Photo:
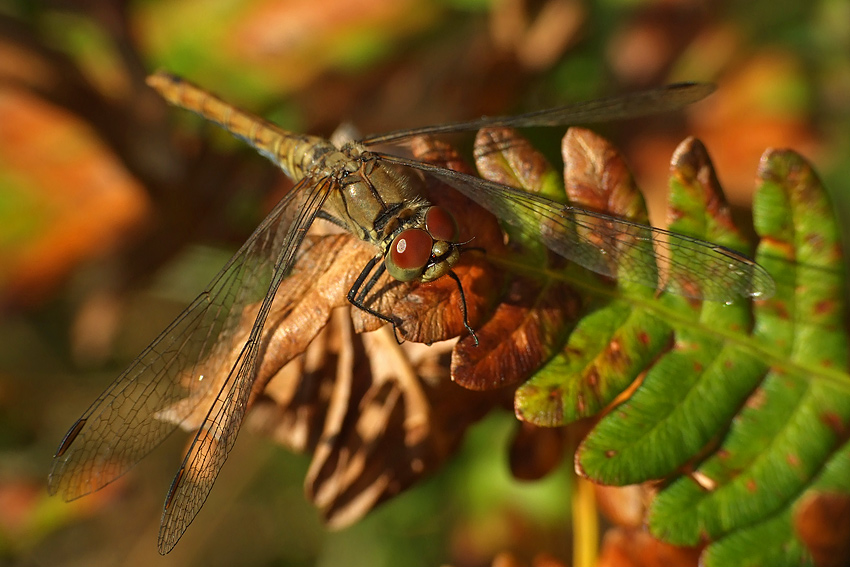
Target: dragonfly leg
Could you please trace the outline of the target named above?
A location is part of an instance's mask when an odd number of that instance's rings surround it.
[[[337,226],[346,230],[349,230],[346,224],[342,221],[336,217],[330,214],[323,210],[319,210],[316,216]]]
[[[368,294],[374,287],[387,268],[383,262],[378,263],[383,258],[380,256],[376,256],[368,262],[359,275],[348,292],[347,297],[348,301],[354,306],[392,325],[393,329],[393,334],[399,344],[403,342],[398,333],[398,321],[393,317],[381,313],[373,309],[365,304],[365,299]],[[374,269],[374,272],[367,282],[366,279]]]
[[[474,331],[469,324],[468,319],[467,305],[463,288],[460,279],[453,270],[449,270],[447,274],[450,278],[454,280],[457,285],[460,297],[460,303],[463,320],[463,324],[474,340],[475,346],[479,346],[479,341]]]

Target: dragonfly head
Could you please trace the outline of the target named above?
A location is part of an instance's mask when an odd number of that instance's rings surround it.
[[[460,253],[458,249],[458,229],[456,221],[448,211],[438,206],[430,206],[424,215],[424,228],[408,228],[399,233],[393,240],[385,259],[387,270],[392,277],[403,282],[418,280],[425,282],[433,281],[449,272],[459,259]]]

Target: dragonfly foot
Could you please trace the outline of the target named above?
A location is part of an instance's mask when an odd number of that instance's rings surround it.
[[[398,345],[402,345],[405,341],[401,334],[399,332],[399,322],[398,324],[394,318],[391,322],[392,327],[393,335]]]

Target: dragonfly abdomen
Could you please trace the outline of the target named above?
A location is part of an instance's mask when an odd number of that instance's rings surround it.
[[[147,84],[161,94],[166,101],[175,106],[191,111],[223,128],[235,136],[243,140],[281,168],[289,176],[296,182],[315,170],[316,162],[321,162],[324,155],[337,149],[323,138],[289,132],[271,123],[260,117],[241,110],[179,77],[160,71],[148,77]]]

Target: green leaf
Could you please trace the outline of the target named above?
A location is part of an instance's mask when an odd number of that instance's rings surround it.
[[[848,339],[844,324],[844,281],[839,233],[828,199],[812,169],[794,152],[767,151],[761,163],[753,221],[760,239],[755,258],[776,280],[776,294],[756,301],[703,302],[665,293],[656,296],[644,287],[620,281],[613,283],[579,269],[550,261],[534,275],[533,265],[517,271],[543,282],[541,290],[564,284],[580,299],[581,310],[572,317],[549,318],[545,338],[561,342],[534,352],[552,352],[539,369],[511,379],[529,378],[516,389],[515,408],[519,418],[538,425],[557,426],[599,414],[632,388],[631,395],[606,413],[582,443],[576,455],[576,469],[598,483],[620,485],[663,479],[667,481],[650,507],[648,522],[652,534],[670,543],[692,546],[709,540],[703,559],[705,565],[776,565],[810,563],[818,545],[804,539],[799,514],[801,498],[812,493],[850,495],[847,439],[850,435],[850,378],[847,374]],[[668,229],[746,253],[751,249],[733,220],[705,148],[692,138],[681,145],[672,159]],[[642,198],[613,148],[584,131],[572,129],[565,139],[565,185],[571,203],[642,222],[647,218]],[[534,186],[515,165],[512,179],[496,178],[523,188]],[[524,319],[535,324],[535,305],[527,304]],[[672,262],[688,262],[673,249]]]
[[[724,549],[735,548],[739,558],[761,553],[766,544],[789,554],[779,563],[794,563],[799,542],[791,530],[791,509],[804,490],[815,485],[818,473],[838,451],[850,428],[850,396],[846,386],[848,378],[834,375],[834,369],[847,369],[847,335],[843,327],[844,281],[838,232],[828,200],[813,172],[799,156],[790,152],[771,152],[763,158],[754,210],[756,227],[761,239],[756,259],[772,273],[778,286],[775,297],[755,304],[755,338],[759,339],[762,360],[769,362],[770,369],[731,424],[719,448],[697,468],[696,474],[710,481],[711,490],[706,490],[690,477],[681,477],[659,494],[652,507],[649,520],[652,533],[674,543],[695,543],[702,538],[716,539],[740,529],[760,532],[759,524],[776,515],[783,528],[773,530],[770,541],[744,533],[720,541],[717,553],[722,558]],[[845,480],[850,470],[844,467]],[[842,491],[850,489],[845,481]]]

